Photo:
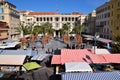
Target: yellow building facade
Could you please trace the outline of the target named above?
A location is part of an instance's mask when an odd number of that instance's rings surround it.
[[[19,13],[16,9],[16,6],[9,2],[5,1],[1,1],[0,4],[0,21],[6,22],[7,24],[8,27],[9,25],[9,36],[15,34],[16,34],[16,29],[14,28],[18,27],[18,25],[20,21],[19,16],[20,18]]]
[[[120,35],[120,0],[110,0],[110,26],[112,35]]]

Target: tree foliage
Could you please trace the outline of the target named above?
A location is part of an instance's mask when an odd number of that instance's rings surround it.
[[[51,34],[53,35],[54,31],[55,30],[51,27],[53,27],[51,23],[47,22],[45,23],[43,23],[40,27],[40,32],[42,32],[45,36],[46,33]]]
[[[61,34],[67,34],[65,33],[69,34],[70,33],[70,29],[71,29],[70,23],[67,23],[63,24],[62,28],[60,30]]]
[[[114,34],[113,37],[114,44],[112,45],[112,49],[113,53],[120,53],[120,35],[118,34]]]
[[[33,34],[37,34],[42,33],[41,29],[39,28],[42,26],[36,25],[35,27],[34,25]]]
[[[23,35],[25,35],[29,34],[29,26],[25,25],[24,24],[20,22],[18,25],[19,25],[19,27],[16,27],[17,31],[21,33],[23,33]]]
[[[72,31],[74,33],[80,33],[81,35],[81,33],[85,28],[86,30],[86,26],[78,25],[74,27]]]

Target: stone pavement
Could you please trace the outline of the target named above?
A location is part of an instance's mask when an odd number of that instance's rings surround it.
[[[41,41],[37,41],[33,43],[30,43],[29,47],[26,49],[32,49],[32,46],[35,46],[37,51],[39,52],[37,53],[45,53],[49,50],[51,52],[54,50],[59,49],[66,48],[66,44],[61,41],[63,40],[58,39],[60,40],[51,39],[44,47],[43,49],[42,46]]]

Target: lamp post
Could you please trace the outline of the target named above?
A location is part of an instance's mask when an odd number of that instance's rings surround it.
[[[96,33],[94,39],[95,43],[94,41],[94,53],[95,55],[95,51],[97,47],[96,44],[97,39],[100,37],[98,33]]]

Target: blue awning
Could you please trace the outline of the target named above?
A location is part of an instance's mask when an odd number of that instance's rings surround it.
[[[118,71],[114,71],[112,72],[103,72],[89,73],[63,73],[62,76],[62,80],[120,80],[120,72]]]
[[[0,72],[0,77],[1,79],[4,75],[4,73],[2,72]]]
[[[37,55],[37,51],[27,50],[0,50],[0,55],[23,55],[32,56]]]

